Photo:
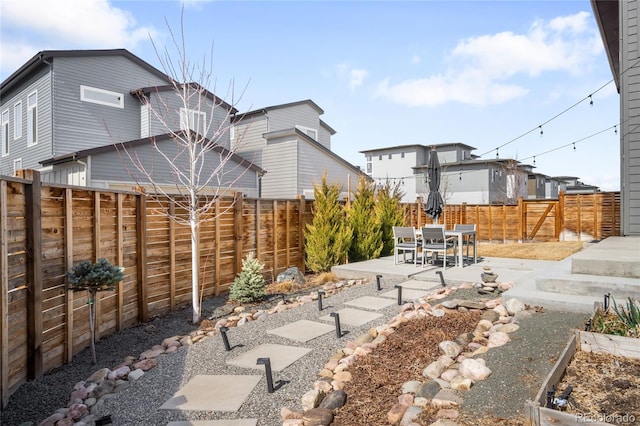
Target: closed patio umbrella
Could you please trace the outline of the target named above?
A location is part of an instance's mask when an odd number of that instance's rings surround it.
[[[427,174],[429,181],[429,191],[427,201],[425,207],[425,213],[436,222],[441,215],[444,207],[444,202],[439,190],[441,175],[440,165],[437,154],[435,150],[431,150],[427,167]]]

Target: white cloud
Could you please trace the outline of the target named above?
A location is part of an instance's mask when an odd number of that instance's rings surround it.
[[[358,87],[363,85],[365,79],[369,73],[366,69],[356,68],[346,63],[342,63],[335,66],[335,70],[339,78],[347,82],[351,91],[353,91]]]
[[[0,52],[3,58],[2,65],[3,70],[15,68],[16,61],[20,65],[40,50],[51,49],[87,48],[91,49],[102,48],[132,48],[142,41],[157,34],[153,27],[138,26],[133,16],[128,12],[111,5],[108,0],[66,0],[62,2],[47,0],[3,0],[0,7],[3,30]]]
[[[589,67],[591,59],[602,51],[599,35],[594,24],[590,24],[590,15],[584,11],[574,15],[556,18],[548,22],[535,21],[526,34],[516,34],[512,32],[505,32],[468,38],[461,41],[452,50],[447,60],[448,69],[444,73],[393,83],[390,78],[379,84],[374,94],[408,106],[436,106],[452,101],[475,105],[490,105],[503,103],[528,93],[528,89],[510,79],[525,77],[534,78],[545,72],[558,71],[579,74]]]

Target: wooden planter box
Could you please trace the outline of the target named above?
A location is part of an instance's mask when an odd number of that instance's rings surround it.
[[[575,330],[577,331],[569,340],[567,345],[537,394],[534,401],[526,401],[525,406],[525,425],[530,426],[557,426],[587,424],[595,426],[613,426],[609,423],[605,423],[580,419],[576,415],[545,407],[547,391],[560,382],[575,353],[580,350],[609,354],[629,358],[640,359],[640,339]]]

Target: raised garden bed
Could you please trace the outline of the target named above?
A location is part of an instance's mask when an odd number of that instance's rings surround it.
[[[539,390],[534,401],[525,402],[525,417],[526,425],[536,426],[589,424],[597,426],[612,425],[631,425],[640,423],[640,339],[577,330],[570,340]],[[560,409],[550,407],[551,403],[563,405],[562,394],[569,386],[573,387],[566,404]],[[552,391],[553,397],[547,392]]]

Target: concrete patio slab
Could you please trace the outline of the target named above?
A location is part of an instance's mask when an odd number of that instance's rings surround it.
[[[427,291],[433,290],[442,286],[430,281],[418,280],[411,279],[404,282],[400,284],[403,288],[403,292],[406,289],[411,289]]]
[[[382,314],[364,311],[362,310],[349,308],[346,308],[336,311],[339,315],[340,319],[340,323],[353,326],[360,326],[383,316]],[[328,315],[318,318],[321,320],[335,322],[335,318]]]
[[[214,411],[233,412],[238,411],[248,396],[261,379],[259,375],[196,375],[171,398],[164,403],[160,408],[187,411]]]
[[[262,344],[244,353],[233,359],[226,362],[228,364],[246,368],[258,369],[264,371],[265,366],[256,364],[258,358],[270,358],[271,368],[274,371],[280,371],[293,363],[311,351],[311,349],[292,346],[273,344]]]
[[[307,320],[300,320],[281,327],[267,331],[267,333],[283,337],[300,342],[306,342],[334,330],[334,327],[326,324]]]
[[[345,303],[347,305],[370,310],[378,310],[383,309],[394,304],[394,302],[386,298],[377,297],[369,296],[364,296]]]
[[[256,426],[258,419],[230,419],[226,420],[205,420],[183,421],[172,421],[166,424],[169,426]]]
[[[409,301],[417,299],[425,296],[429,294],[429,291],[406,288],[403,285],[402,292],[402,297],[403,301]],[[398,294],[398,290],[396,289],[380,294],[381,297],[397,299]]]

